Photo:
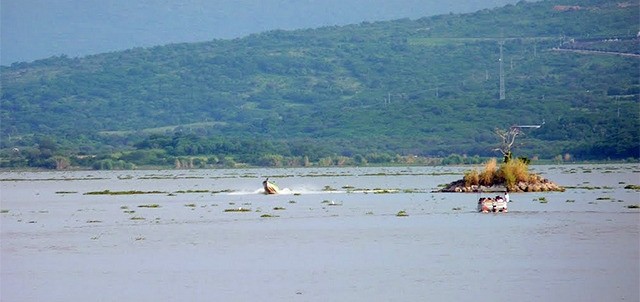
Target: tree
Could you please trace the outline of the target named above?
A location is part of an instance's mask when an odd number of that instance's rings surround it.
[[[517,136],[521,134],[520,128],[516,126],[512,126],[508,131],[506,130],[496,128],[495,133],[502,139],[498,147],[493,150],[496,151],[500,151],[503,155],[504,159],[504,163],[509,162],[512,158],[512,153],[511,151],[515,142]]]

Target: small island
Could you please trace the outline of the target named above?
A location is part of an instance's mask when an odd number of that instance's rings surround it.
[[[476,169],[466,172],[463,179],[450,183],[437,192],[503,192],[507,191],[514,192],[533,192],[556,191],[564,191],[564,188],[538,175],[529,172],[528,167],[530,162],[528,158],[520,157],[513,159],[512,150],[517,136],[522,135],[522,128],[540,128],[544,123],[537,125],[527,125],[513,126],[508,130],[496,129],[496,133],[501,139],[501,144],[494,150],[501,152],[504,158],[502,164],[498,167],[497,159],[493,158],[486,163],[483,171],[479,172]]]
[[[511,192],[533,192],[556,191],[564,191],[564,188],[536,174],[528,172],[528,163],[523,159],[510,160],[503,163],[498,167],[497,161],[495,158],[488,161],[485,165],[484,169],[480,172],[474,169],[465,173],[463,179],[455,181],[438,190],[438,192],[503,192],[507,190]]]

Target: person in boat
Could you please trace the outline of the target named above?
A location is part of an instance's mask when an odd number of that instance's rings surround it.
[[[278,194],[279,192],[279,188],[274,184],[269,182],[269,178],[267,178],[263,181],[263,185],[265,194]]]
[[[493,210],[493,201],[491,198],[487,197],[481,197],[478,202],[478,211],[480,212],[487,213]]]
[[[503,197],[498,195],[498,196],[495,197],[495,201],[493,209],[494,212],[507,212],[507,205],[506,201]]]
[[[505,191],[504,195],[504,199],[506,203],[510,202],[510,199],[508,187]]]

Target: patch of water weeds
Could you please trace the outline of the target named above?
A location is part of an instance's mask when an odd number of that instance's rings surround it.
[[[597,186],[565,186],[566,189],[576,189],[593,190],[598,190],[605,189],[605,188]]]
[[[322,191],[329,192],[337,191],[337,189],[330,187],[332,186],[327,185],[325,186],[324,187]]]
[[[341,206],[342,204],[343,203],[338,203],[332,200],[324,200],[320,203],[325,204],[329,206]]]
[[[353,174],[349,174],[347,173],[343,174],[337,173],[325,173],[313,174],[309,173],[311,174],[300,175],[300,177],[343,177],[354,176]]]
[[[398,217],[405,217],[409,216],[407,212],[404,210],[399,211],[396,215]]]
[[[143,176],[138,178],[138,179],[143,180],[150,180],[169,179],[204,179],[204,177],[198,176],[178,176],[168,175],[164,176],[162,175],[159,175],[155,176]]]
[[[195,193],[207,193],[212,192],[209,190],[180,190],[178,191],[173,192],[176,194]]]
[[[373,193],[376,194],[385,194],[398,193],[401,191],[397,189],[389,189],[375,188],[374,190],[373,188]]]
[[[138,205],[139,208],[158,208],[162,207],[158,204],[145,204],[141,205]]]
[[[631,184],[626,186],[625,185],[624,189],[633,190],[640,191],[640,185],[633,185]]]
[[[166,192],[158,191],[140,191],[136,190],[124,191],[116,191],[105,190],[101,191],[97,191],[87,192],[82,195],[130,195],[149,194],[166,194]]]
[[[249,208],[237,207],[239,208],[229,208],[224,210],[224,212],[251,212],[251,209]]]
[[[548,203],[548,199],[547,201],[546,197],[539,197],[539,198],[532,200],[535,201],[539,201],[541,203]]]
[[[69,181],[90,180],[106,180],[107,178],[98,177],[94,177],[88,176],[89,177],[68,178],[42,178],[38,179],[28,178],[0,178],[0,181],[11,181],[15,182],[20,181],[30,181],[28,182],[37,181]]]

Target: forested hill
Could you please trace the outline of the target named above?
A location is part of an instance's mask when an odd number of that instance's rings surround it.
[[[1,142],[3,165],[41,165],[57,156],[89,155],[133,162],[152,155],[160,162],[170,157],[199,156],[260,164],[281,164],[281,159],[305,157],[314,162],[331,155],[374,159],[373,154],[444,156],[455,154],[497,156],[492,150],[499,141],[493,130],[513,125],[542,124],[541,128],[528,130],[518,140],[517,154],[531,157],[550,158],[567,154],[576,159],[639,157],[640,93],[639,8],[637,2],[593,0],[577,1],[554,1],[528,2],[467,14],[451,14],[413,20],[408,19],[294,31],[272,31],[237,39],[142,48],[78,58],[61,56],[2,68]],[[504,99],[500,99],[500,64],[504,75]]]

